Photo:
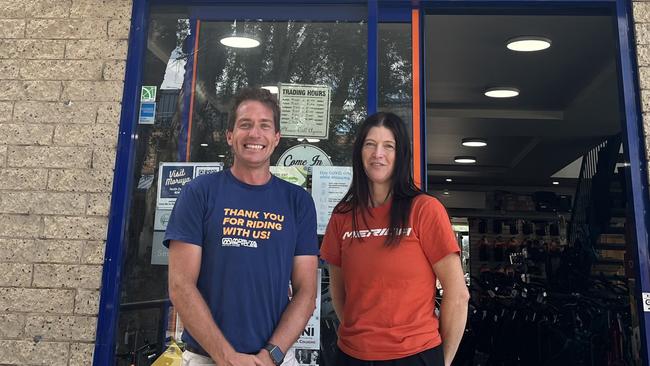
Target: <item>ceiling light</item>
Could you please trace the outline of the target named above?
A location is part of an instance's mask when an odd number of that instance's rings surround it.
[[[216,155],[220,158],[224,158],[226,156],[224,154],[223,154]]]
[[[320,139],[310,138],[297,138],[297,141],[302,142],[306,141],[310,143],[315,143],[320,141]]]
[[[478,138],[463,138],[461,143],[463,146],[470,147],[483,147],[487,146],[487,142],[486,139]]]
[[[517,88],[507,87],[497,87],[493,88],[490,88],[485,91],[484,95],[488,97],[495,98],[510,98],[515,97],[519,95],[519,91]]]
[[[454,181],[450,178],[445,179],[446,182],[450,182]]]
[[[260,45],[259,41],[249,36],[241,35],[236,36],[228,36],[220,39],[220,43],[226,46],[234,48],[252,48],[256,47]]]
[[[200,146],[202,147],[206,147],[209,145],[206,143],[201,143]]]
[[[449,195],[450,194],[449,191],[445,191],[444,190],[443,195]]]
[[[552,184],[555,185],[559,185],[559,181],[553,181]]]
[[[244,32],[241,23],[239,28],[237,25],[237,21],[235,20],[232,26],[232,32],[227,34],[220,39],[220,43],[226,46],[236,48],[252,48],[256,47],[260,45],[260,41],[256,39],[251,35]]]
[[[472,156],[456,156],[454,159],[455,162],[461,164],[473,164],[477,162],[476,158]]]
[[[279,88],[276,86],[263,86],[260,88],[268,90],[271,94],[278,94],[279,92]]]
[[[549,48],[551,45],[551,40],[547,38],[535,36],[523,36],[519,37],[513,38],[507,41],[507,48],[514,51],[525,52],[529,52],[540,51]]]

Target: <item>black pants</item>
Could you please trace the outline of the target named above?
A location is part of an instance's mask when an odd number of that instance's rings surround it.
[[[357,359],[350,356],[338,349],[336,360],[336,366],[444,366],[444,358],[442,346],[441,345],[414,355],[398,359],[379,361],[366,361]]]

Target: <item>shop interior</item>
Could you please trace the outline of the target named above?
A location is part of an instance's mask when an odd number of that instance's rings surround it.
[[[629,167],[621,132],[624,124],[621,109],[615,21],[610,15],[531,15],[502,12],[498,15],[431,14],[426,16],[426,147],[428,191],[444,203],[455,225],[462,248],[462,257],[472,295],[467,330],[453,365],[639,365],[639,327],[635,300],[634,260],[636,249],[629,203]]]

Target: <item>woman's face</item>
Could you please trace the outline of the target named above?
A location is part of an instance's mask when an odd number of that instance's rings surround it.
[[[377,126],[370,129],[363,143],[362,150],[362,160],[365,172],[369,179],[374,184],[390,184],[394,169],[396,149],[396,142],[393,133],[385,127],[381,126]]]

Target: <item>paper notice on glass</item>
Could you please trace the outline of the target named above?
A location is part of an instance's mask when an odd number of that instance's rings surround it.
[[[152,241],[151,264],[154,265],[168,265],[168,250],[163,244],[164,237],[165,233],[164,231],[154,231]]]
[[[330,96],[330,90],[329,86],[323,85],[288,84],[282,83],[279,86],[279,102],[282,113],[280,121],[282,137],[314,138],[323,139],[327,139],[329,130]]]
[[[308,173],[304,166],[270,166],[270,172],[277,177],[288,182],[295,184],[302,187],[306,189],[307,177]]]
[[[317,291],[316,307],[305,328],[296,342],[288,352],[294,353],[299,364],[316,365],[318,363],[309,363],[311,359],[310,355],[318,356],[318,351],[320,348],[320,324],[321,302],[321,286],[322,270],[318,268],[317,281],[318,286]],[[311,352],[314,349],[316,353]]]
[[[156,209],[155,213],[154,226],[154,230],[159,231],[165,231],[167,227],[167,224],[171,215],[172,210],[164,210]]]
[[[171,210],[182,189],[182,187],[194,178],[200,175],[221,171],[223,168],[223,163],[219,162],[161,162],[159,169],[158,180],[157,209],[164,209]]]
[[[352,167],[322,166],[314,166],[312,173],[312,196],[315,203],[317,215],[317,233],[322,235],[325,231],[328,222],[334,208],[347,192],[352,181]]]

